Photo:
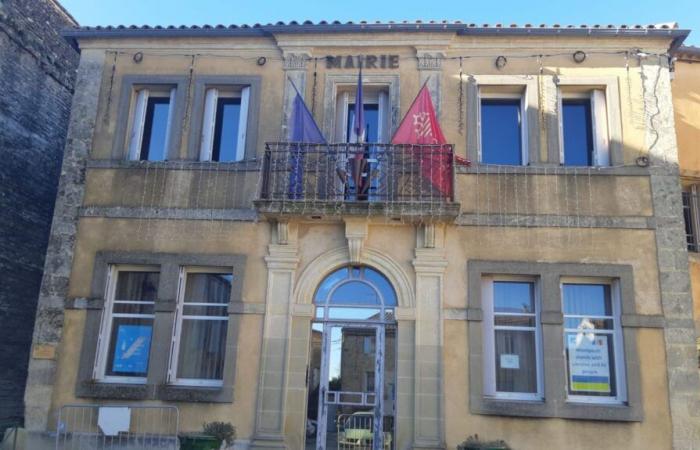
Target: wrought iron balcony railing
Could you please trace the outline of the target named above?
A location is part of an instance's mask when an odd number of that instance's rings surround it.
[[[422,221],[427,218],[443,218],[456,217],[460,206],[454,202],[454,158],[452,145],[330,144],[279,142],[267,143],[261,170],[261,187],[259,197],[255,203],[258,210],[265,214],[340,215],[386,214],[395,218],[419,217]]]

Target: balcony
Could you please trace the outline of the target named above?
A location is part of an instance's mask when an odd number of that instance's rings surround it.
[[[303,216],[318,218],[345,216],[382,216],[393,221],[421,222],[426,221],[452,221],[459,213],[460,205],[454,202],[454,158],[453,145],[329,144],[277,142],[267,143],[261,170],[259,195],[254,204],[258,211],[266,217]]]

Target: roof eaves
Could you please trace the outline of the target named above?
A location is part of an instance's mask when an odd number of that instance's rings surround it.
[[[133,26],[82,27],[64,30],[63,36],[69,40],[74,41],[85,38],[108,38],[175,37],[226,37],[249,36],[271,36],[276,33],[283,34],[385,32],[446,32],[464,35],[501,36],[621,36],[650,37],[667,37],[672,39],[671,51],[679,47],[691,31],[664,25],[656,26],[652,25],[618,26],[611,25],[577,26],[544,25],[534,26],[528,24],[524,26],[512,25],[487,25],[466,24],[459,22],[385,22],[381,23],[325,22],[313,23],[309,21],[301,23],[296,22],[261,25],[215,25],[167,27]]]

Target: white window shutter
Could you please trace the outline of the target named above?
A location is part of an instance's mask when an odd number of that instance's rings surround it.
[[[108,308],[111,308],[111,304],[110,300],[113,291],[112,287],[112,283],[114,272],[114,267],[110,265],[107,270],[107,274],[104,293],[105,291],[104,305],[101,314],[100,327],[97,339],[95,360],[94,361],[92,379],[95,380],[100,379],[104,373],[102,369],[107,350],[105,347],[105,339],[109,339],[104,335],[106,335],[109,324],[111,313]]]
[[[212,88],[206,91],[204,110],[203,116],[202,133],[200,145],[200,150],[199,161],[210,161],[212,157],[214,135],[215,129],[216,109],[218,98],[218,89]]]
[[[564,134],[564,117],[563,104],[562,93],[561,89],[557,88],[557,101],[558,123],[559,154],[559,164],[564,166],[565,162]]]
[[[529,165],[529,154],[530,150],[529,145],[529,139],[528,120],[527,116],[528,112],[528,89],[526,88],[520,100],[520,106],[521,104],[520,112],[521,142],[521,165],[525,166]],[[532,149],[533,153],[538,149]]]
[[[175,104],[176,92],[176,88],[172,88],[170,91],[168,112],[168,116],[166,128],[166,136],[164,146],[164,159],[167,160],[171,159],[172,156],[178,156],[176,155],[171,155],[170,149],[172,124],[174,115],[173,113]]]
[[[241,98],[238,131],[238,139],[236,151],[235,161],[240,161],[244,159],[245,155],[247,128],[250,91],[250,87],[248,86],[241,89]]]
[[[601,166],[610,166],[609,142],[608,120],[605,91],[601,89],[594,89],[591,94],[594,149],[594,165]]]
[[[350,136],[348,132],[348,116],[349,94],[346,92],[342,92],[338,97],[336,103],[336,142],[344,143],[349,141]]]
[[[378,120],[379,124],[378,135],[378,143],[388,143],[389,139],[390,130],[388,118],[390,109],[388,94],[386,91],[383,90],[379,92],[378,105]]]
[[[477,86],[475,90],[476,94],[476,109],[477,141],[477,158],[480,163],[483,159],[482,150],[482,135],[481,112],[482,107],[481,100],[481,89]]]
[[[149,94],[149,89],[142,89],[137,92],[136,102],[134,109],[131,131],[129,136],[128,157],[129,160],[139,160],[142,143],[144,125]]]

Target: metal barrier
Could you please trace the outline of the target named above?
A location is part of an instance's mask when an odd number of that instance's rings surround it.
[[[55,450],[105,450],[178,449],[179,412],[176,406],[114,405],[73,404],[64,406],[59,410]]]

